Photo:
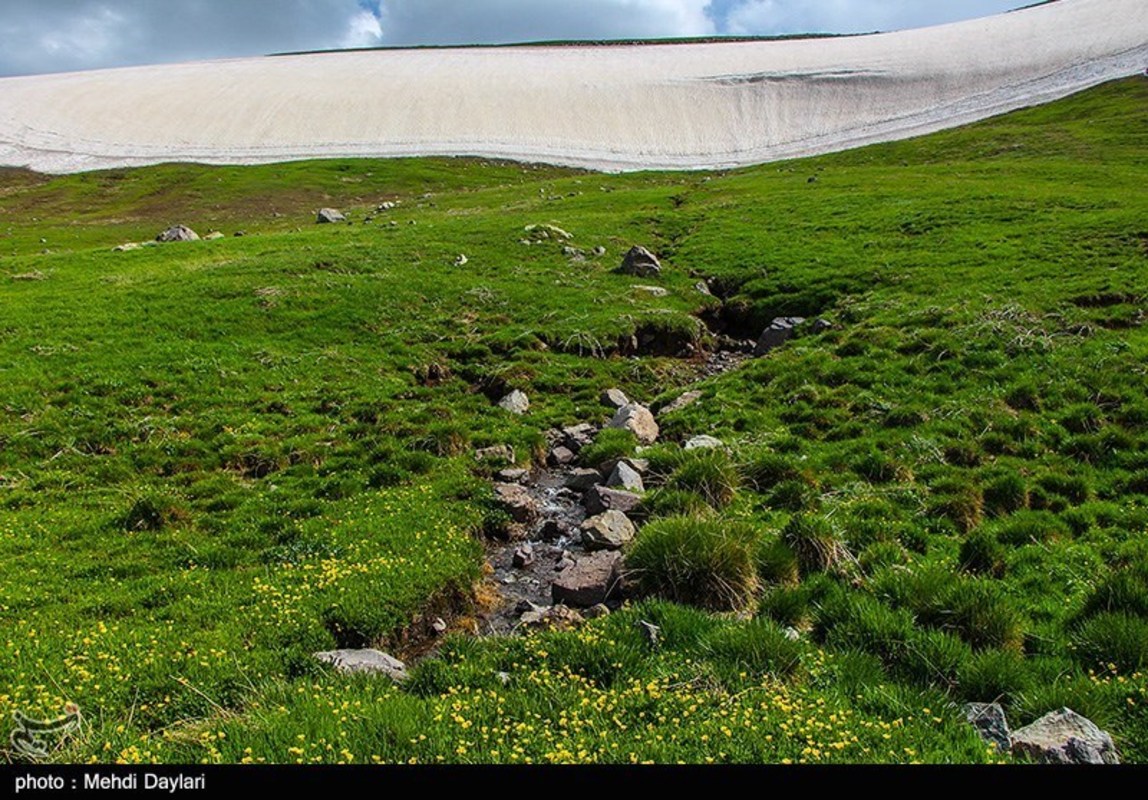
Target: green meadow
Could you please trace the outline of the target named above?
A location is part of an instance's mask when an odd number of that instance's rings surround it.
[[[1148,182],[1148,81],[1139,77],[959,130],[812,159],[726,172],[610,174],[464,159],[306,162],[256,167],[167,166],[56,177],[0,170],[0,735],[15,711],[47,719],[78,703],[84,724],[51,754],[56,762],[447,763],[974,763],[1006,761],[964,724],[961,703],[1001,701],[1015,728],[1066,705],[1111,732],[1126,762],[1148,762]],[[720,334],[754,339],[775,316],[823,317],[833,325],[698,385],[701,401],[661,418],[638,537],[628,555],[635,595],[622,610],[572,631],[483,639],[465,633],[483,575],[483,536],[501,522],[478,447],[513,444],[522,466],[545,458],[547,428],[609,418],[598,394],[612,386],[658,408],[702,376],[702,360],[677,356],[682,345],[712,349]],[[410,657],[410,630],[427,617],[447,616],[455,629],[404,685],[336,675],[313,660],[314,651],[371,645]],[[178,223],[225,238],[112,252]],[[662,277],[638,280],[614,270],[635,243],[662,257]],[[530,395],[530,413],[514,417],[495,405],[512,388]],[[608,434],[595,446],[600,457],[634,452],[633,439]],[[729,450],[685,452],[680,445],[697,433],[720,437]],[[340,207],[355,224],[315,225],[316,209]],[[557,225],[571,240],[539,239],[531,225]],[[624,345],[635,336],[669,344],[633,354]],[[642,635],[639,620],[661,626],[656,644]]]

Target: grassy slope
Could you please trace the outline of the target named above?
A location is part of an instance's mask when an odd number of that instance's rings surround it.
[[[1148,586],[1135,576],[1146,557],[1144,335],[1148,85],[1135,79],[955,132],[823,158],[721,174],[607,176],[473,161],[322,162],[251,168],[166,167],[50,179],[12,172],[0,176],[0,550],[4,565],[0,628],[13,657],[0,662],[0,716],[18,708],[50,715],[72,698],[86,711],[88,726],[64,758],[318,760],[980,760],[989,756],[945,703],[1002,696],[1022,722],[1065,702],[1112,729],[1129,757],[1148,758],[1143,668]],[[841,576],[807,573],[798,587],[762,582],[762,620],[746,627],[657,602],[595,624],[585,631],[507,642],[456,641],[403,692],[316,673],[306,654],[336,644],[388,640],[433,597],[452,596],[477,578],[485,487],[468,463],[469,448],[508,440],[529,455],[547,426],[602,415],[596,393],[610,383],[649,399],[690,374],[684,361],[592,357],[642,324],[690,330],[689,314],[716,305],[692,289],[698,274],[713,277],[728,299],[724,320],[736,332],[755,332],[777,313],[826,314],[838,326],[707,384],[704,402],[665,420],[670,441],[706,431],[733,443],[741,475],[792,474],[742,485],[724,516],[748,521],[767,548],[792,517],[823,520],[859,559]],[[652,299],[609,271],[632,242],[648,243],[667,259],[669,298]],[[174,222],[251,234],[244,238],[111,253]],[[577,247],[607,246],[606,258],[571,265],[556,244],[522,246],[523,226],[545,221],[574,232]],[[321,204],[367,209],[388,198],[403,204],[370,226],[312,226],[310,213]],[[508,387],[526,388],[535,404],[528,419],[508,420],[490,402]],[[652,653],[631,626],[636,616],[662,623],[667,641]],[[807,626],[816,645],[783,643],[770,617]],[[453,376],[431,387],[419,379],[435,363]]]

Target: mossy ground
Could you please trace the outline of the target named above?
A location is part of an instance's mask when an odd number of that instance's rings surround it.
[[[0,598],[0,718],[15,710],[50,717],[75,700],[87,722],[57,755],[61,760],[260,761],[995,761],[949,703],[1001,699],[1018,725],[1067,704],[1113,732],[1127,760],[1147,761],[1148,477],[1148,339],[1142,329],[1148,270],[1148,83],[1138,78],[953,132],[826,157],[724,173],[613,176],[467,160],[346,161],[245,168],[165,167],[52,178],[11,171],[0,176]],[[664,509],[757,531],[756,620],[744,623],[658,602],[642,604],[577,631],[507,641],[454,639],[402,689],[325,674],[308,657],[315,649],[392,640],[432,599],[463,594],[478,578],[489,487],[471,449],[510,442],[524,460],[539,454],[546,427],[606,417],[597,395],[613,384],[640,400],[670,400],[698,365],[668,357],[618,357],[617,342],[644,327],[686,329],[702,314],[738,335],[754,334],[775,315],[827,316],[835,325],[704,384],[702,401],[663,419]],[[732,446],[719,500],[693,486],[710,467],[685,464],[673,445],[705,432]],[[611,270],[635,242],[662,255],[669,297],[654,298]],[[146,239],[173,222],[248,236],[112,253],[115,244]],[[573,232],[572,246],[609,254],[574,263],[557,242],[519,243],[536,222]],[[402,201],[369,225],[314,226],[313,210],[335,204],[360,221],[379,201]],[[530,393],[531,414],[512,419],[491,402],[511,387]],[[801,543],[816,540],[849,555],[823,564]],[[656,650],[633,625],[640,618],[663,626]],[[808,634],[795,645],[779,629],[794,623]],[[705,276],[725,303],[695,291]]]

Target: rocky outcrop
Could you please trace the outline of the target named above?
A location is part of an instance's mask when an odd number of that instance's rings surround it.
[[[401,661],[383,652],[372,649],[353,650],[346,649],[317,653],[313,655],[319,661],[333,666],[338,672],[346,674],[374,674],[386,676],[397,682],[405,681],[408,677],[405,664]]]

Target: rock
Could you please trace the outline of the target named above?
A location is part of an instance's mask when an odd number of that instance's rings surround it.
[[[475,451],[475,459],[480,462],[493,461],[504,461],[512,464],[516,462],[516,453],[512,446],[504,444],[486,448],[482,448]]]
[[[576,456],[574,452],[565,446],[559,446],[552,449],[548,456],[548,463],[553,467],[558,467],[565,466],[571,463],[575,460]]]
[[[593,249],[592,254],[596,257],[601,258],[607,254],[607,249],[603,246],[597,246]]]
[[[631,404],[625,393],[615,387],[604,391],[600,398],[600,402],[605,406],[617,410]]]
[[[184,242],[197,241],[201,238],[194,231],[187,227],[182,225],[177,225],[167,229],[159,234],[156,238],[157,242],[163,243]]]
[[[820,318],[813,323],[812,328],[813,333],[818,334],[833,329],[833,324],[824,318]]]
[[[585,252],[581,249],[569,246],[564,246],[562,249],[563,255],[568,258],[580,262],[585,260]]]
[[[554,569],[555,572],[560,572],[574,566],[577,562],[569,551],[563,551],[563,552],[559,559],[556,563]]]
[[[588,608],[604,603],[620,595],[622,586],[620,573],[621,555],[615,552],[600,552],[590,554],[578,560],[572,566],[565,568],[555,579],[551,588],[553,601],[578,608]]]
[[[571,470],[565,477],[564,482],[565,487],[576,491],[583,492],[601,483],[603,479],[601,473],[596,470],[587,468]]]
[[[801,633],[796,628],[790,627],[786,627],[783,631],[783,635],[790,641],[799,641],[801,638]]]
[[[510,684],[512,679],[510,673],[504,671],[496,672],[496,677],[502,685],[506,686]]]
[[[794,336],[797,328],[805,322],[805,318],[795,317],[775,318],[770,326],[761,334],[755,347],[755,355],[761,356],[782,345]]]
[[[1011,740],[1008,722],[1003,707],[998,703],[969,703],[964,706],[963,710],[967,722],[975,727],[983,740],[996,746],[1000,752],[1008,752],[1011,747]]]
[[[512,559],[512,563],[515,568],[522,569],[526,569],[534,563],[535,556],[533,547],[530,543],[526,543],[517,548],[513,554]]]
[[[125,243],[118,246],[113,249],[113,252],[126,252],[141,249],[142,245],[138,243]]]
[[[560,520],[550,519],[544,522],[539,532],[542,539],[549,542],[556,541],[564,537],[568,537],[572,532],[571,525]]]
[[[581,626],[585,621],[584,617],[576,611],[563,604],[557,604],[551,607],[537,611],[528,612],[520,617],[519,624],[526,627],[554,630],[569,630]]]
[[[633,285],[631,288],[636,291],[642,292],[658,298],[670,296],[670,291],[662,287],[643,285]]]
[[[584,497],[584,504],[589,515],[595,516],[610,510],[618,511],[627,515],[639,506],[642,498],[636,494],[629,492],[601,486],[595,486],[588,490]]]
[[[217,231],[212,231],[202,238],[206,241],[214,241],[226,238],[225,234],[221,232]]]
[[[607,427],[614,429],[630,430],[637,438],[641,444],[650,445],[656,442],[660,431],[653,415],[648,408],[636,403],[631,403],[618,410],[616,414]]]
[[[547,240],[553,240],[568,241],[574,238],[572,234],[556,226],[548,224],[533,224],[525,227],[526,233],[531,234],[530,240],[535,243]]]
[[[524,525],[532,524],[538,519],[539,513],[537,503],[526,488],[518,484],[500,484],[494,486],[495,495],[498,502],[514,521]]]
[[[579,452],[582,448],[593,443],[597,430],[594,426],[588,423],[582,423],[577,425],[566,427],[561,430],[564,445],[575,452]]]
[[[1027,757],[1040,763],[1059,764],[1119,764],[1120,760],[1111,736],[1089,720],[1066,707],[1046,715],[1030,725],[1015,731],[1011,738],[1011,748],[1013,755]]]
[[[611,612],[610,608],[604,604],[600,604],[593,606],[583,612],[584,618],[588,620],[596,619],[608,616]]]
[[[498,406],[511,413],[519,415],[525,414],[530,409],[530,403],[526,394],[519,390],[515,390],[501,399]]]
[[[625,255],[619,271],[625,274],[646,278],[659,276],[662,269],[660,262],[655,255],[642,246],[635,246]]]
[[[338,210],[330,208],[322,208],[317,214],[317,224],[331,224],[345,222],[346,218],[343,213]]]
[[[692,390],[683,394],[660,409],[659,414],[663,415],[670,414],[683,409],[697,402],[702,396],[702,392],[697,390]]]
[[[636,534],[636,530],[630,519],[622,512],[611,509],[584,521],[581,525],[581,529],[583,537],[583,545],[588,551],[603,550],[619,550],[632,541]]]
[[[239,230],[234,233],[234,237],[239,238],[240,238],[244,237],[248,235],[246,231]]]
[[[461,267],[466,266],[469,262],[468,257],[464,254],[460,254],[453,260],[453,265],[456,267]]]
[[[441,617],[436,619],[432,622],[431,627],[432,631],[437,635],[443,635],[448,629],[448,624]]]
[[[708,296],[713,296],[711,291],[707,283],[703,281],[699,281],[699,282],[695,284],[695,290],[701,294]]]
[[[721,449],[725,447],[724,443],[720,440],[714,437],[706,435],[700,435],[692,438],[685,444],[684,450],[689,451],[701,449]]]
[[[498,472],[496,476],[499,481],[506,483],[520,483],[526,480],[529,476],[528,470],[522,469],[505,469]]]
[[[621,489],[628,492],[640,493],[646,491],[641,475],[624,461],[620,461],[614,468],[606,482],[606,486],[613,489]]]
[[[376,212],[381,213],[389,211],[397,207],[397,203],[390,201],[386,201],[376,206]]]
[[[385,653],[372,649],[353,650],[344,649],[332,651],[315,653],[314,657],[321,662],[332,665],[338,672],[345,674],[379,674],[384,675],[398,682],[405,681],[408,676],[405,663]]]

